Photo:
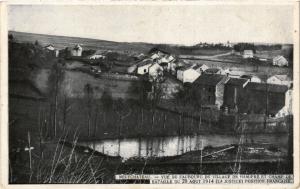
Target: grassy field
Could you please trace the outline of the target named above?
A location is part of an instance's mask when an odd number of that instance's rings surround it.
[[[262,79],[262,80],[266,80],[269,77],[273,75],[281,74],[285,74],[291,77],[293,76],[293,70],[292,68],[284,67],[262,66],[258,66],[249,64],[235,63],[226,63],[217,61],[201,60],[185,60],[189,63],[194,64],[205,64],[209,67],[215,68],[230,69],[236,71],[243,72],[246,74],[251,74],[256,75]]]
[[[85,95],[84,87],[88,84],[93,88],[93,97],[96,98],[101,98],[102,95],[104,91],[110,90],[111,93],[113,98],[136,98],[136,97],[130,90],[132,86],[136,81],[115,80],[96,78],[93,76],[89,74],[75,71],[65,71],[64,79],[63,80],[60,87],[62,95],[63,94],[67,94],[68,97],[75,98],[83,98]]]
[[[60,49],[64,49],[66,47],[72,47],[76,45],[76,44],[80,44],[84,49],[94,49],[113,50],[117,51],[136,52],[144,53],[146,52],[154,46],[153,44],[141,43],[135,43],[117,42],[101,40],[84,38],[74,37],[59,36],[49,35],[36,34],[10,31],[12,32],[9,33],[13,34],[14,38],[17,42],[26,42],[33,43],[37,40],[41,45],[45,46],[49,44],[53,44],[56,48]]]

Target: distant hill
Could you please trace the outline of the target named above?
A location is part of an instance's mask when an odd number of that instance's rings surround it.
[[[66,47],[71,47],[77,45],[75,44],[79,44],[85,49],[102,49],[109,50],[122,51],[142,53],[146,53],[152,48],[156,45],[155,44],[143,43],[137,43],[117,42],[94,39],[75,37],[60,36],[52,35],[39,34],[20,32],[13,31],[9,31],[9,34],[12,34],[14,38],[17,42],[26,42],[33,43],[37,40],[42,46],[45,46],[49,44],[53,44],[56,48],[61,49],[65,48]]]

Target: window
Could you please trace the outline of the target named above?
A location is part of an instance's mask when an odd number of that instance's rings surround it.
[[[144,73],[148,72],[147,71],[147,69],[144,69]]]

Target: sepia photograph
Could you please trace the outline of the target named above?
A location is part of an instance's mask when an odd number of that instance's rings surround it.
[[[295,113],[296,105],[294,89],[298,87],[294,72],[296,65],[294,54],[294,29],[295,2],[275,4],[165,4],[29,4],[7,4],[8,92],[8,124],[7,181],[9,185],[22,184],[243,184],[294,184],[295,168],[294,137]]]

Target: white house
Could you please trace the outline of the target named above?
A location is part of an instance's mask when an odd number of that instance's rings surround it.
[[[243,58],[253,58],[254,56],[253,50],[244,50],[243,53],[242,57],[243,55]]]
[[[204,64],[197,64],[193,66],[193,69],[197,71],[198,73],[203,74],[201,73],[205,71],[210,68],[206,65]]]
[[[288,61],[282,56],[277,56],[273,58],[273,65],[282,66],[288,66]]]
[[[55,50],[55,47],[51,44],[48,45],[44,47],[48,50],[53,51]]]
[[[153,61],[149,59],[144,59],[144,60],[137,64],[137,74],[142,75],[149,73],[149,68],[153,63]]]
[[[71,50],[71,56],[75,56],[78,57],[82,56],[82,54],[83,48],[78,44],[72,49]]]
[[[201,74],[199,73],[191,67],[185,66],[187,67],[183,67],[177,70],[177,79],[183,82],[184,83],[188,82],[193,83]]]
[[[153,60],[160,58],[158,54],[154,53],[149,57]]]
[[[285,104],[283,108],[279,110],[275,116],[276,117],[283,117],[289,115],[293,114],[292,113],[292,90],[290,89],[286,91],[285,94]]]
[[[49,51],[51,51],[54,55],[56,57],[60,56],[59,55],[59,50],[54,47],[54,46],[50,44],[44,47]]]
[[[91,60],[100,59],[104,59],[106,57],[103,52],[104,51],[97,50],[96,52],[91,55],[87,56],[88,59],[93,59]]]
[[[127,68],[127,73],[132,74],[137,70],[137,65],[135,64]]]
[[[275,75],[273,76],[272,76],[267,79],[267,83],[281,85],[285,85],[289,87],[291,86],[292,82],[291,78],[286,75]]]
[[[249,82],[257,83],[261,83],[261,79],[258,77],[254,75],[243,75],[239,78],[249,79]]]

